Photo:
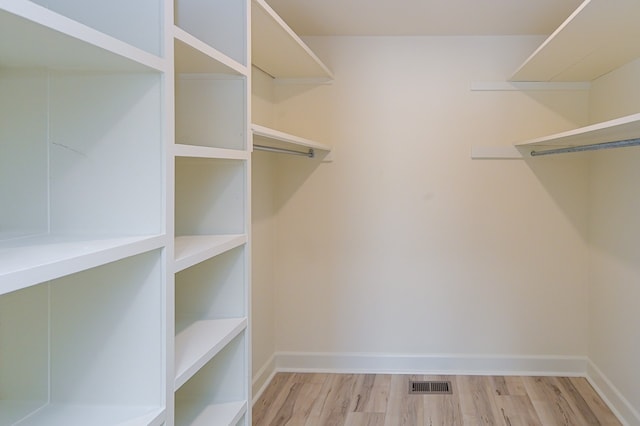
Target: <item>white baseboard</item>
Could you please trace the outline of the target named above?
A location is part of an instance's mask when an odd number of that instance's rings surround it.
[[[272,380],[276,373],[276,364],[275,360],[276,354],[273,354],[267,361],[255,374],[252,381],[252,406],[260,397]]]
[[[441,354],[435,355],[411,355],[356,353],[316,353],[280,352],[275,355],[276,371],[297,372],[360,373],[417,374],[486,375],[523,375],[586,376],[588,358],[579,356],[525,356]]]
[[[640,413],[632,407],[629,402],[612,383],[592,361],[589,361],[586,376],[591,385],[623,424],[627,426],[640,426]]]

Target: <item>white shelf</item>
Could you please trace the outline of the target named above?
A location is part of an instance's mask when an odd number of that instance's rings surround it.
[[[184,403],[176,406],[176,425],[180,426],[184,425],[195,426],[232,426],[237,424],[238,422],[247,411],[247,402],[243,401],[234,402],[215,404],[203,406],[196,403]]]
[[[332,73],[311,50],[275,12],[264,0],[253,0],[251,9],[252,63],[259,68],[273,77],[280,79],[333,79]]]
[[[174,25],[175,55],[175,68],[177,73],[216,73],[242,75],[248,75],[248,68],[220,52],[178,27]]]
[[[521,142],[516,144],[517,147],[526,148],[539,148],[543,147],[554,148],[560,148],[580,146],[631,139],[640,137],[640,113],[607,121],[572,130]]]
[[[258,140],[264,145],[276,148],[292,149],[301,148],[311,149],[329,152],[332,149],[327,145],[276,130],[252,123],[251,127],[254,137],[254,141]]]
[[[200,146],[179,144],[175,144],[173,150],[174,156],[179,157],[204,158],[215,159],[245,160],[249,159],[250,155],[248,151]]]
[[[114,425],[123,426],[136,426],[161,425],[164,420],[164,410],[157,407],[116,406],[48,404],[14,425],[18,426],[25,425],[33,426],[37,425],[58,426],[84,426],[88,425],[97,426],[110,426]],[[3,404],[0,408],[5,408]]]
[[[175,345],[176,373],[175,386],[176,391],[230,342],[247,327],[247,318],[240,318],[209,320],[202,320],[194,322],[176,334]],[[176,329],[180,329],[178,324]]]
[[[516,81],[591,81],[640,56],[640,26],[637,21],[640,14],[640,2],[633,0],[586,0],[524,63],[510,79]]]
[[[161,58],[49,10],[27,0],[0,0],[0,56],[3,66],[18,68],[46,68],[64,70],[137,71],[162,71],[165,67],[165,61]]]
[[[174,272],[178,272],[199,263],[240,246],[246,243],[247,239],[246,235],[197,235],[193,236],[184,236],[176,237],[175,242],[175,257]]]
[[[51,235],[44,235],[5,241],[0,243],[0,295],[16,290],[105,264],[162,247],[166,239],[162,236],[115,237],[109,238],[68,237]]]

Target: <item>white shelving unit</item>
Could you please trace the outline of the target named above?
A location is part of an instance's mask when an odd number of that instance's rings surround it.
[[[331,80],[333,76],[330,70],[300,38],[273,10],[264,0],[252,0],[251,22],[252,38],[252,63],[259,68],[276,79],[318,79]]]
[[[249,371],[250,338],[248,326],[249,264],[248,260],[250,171],[248,92],[250,71],[247,45],[249,0],[204,3],[192,0],[176,0],[175,5],[175,26],[173,30],[175,53],[175,142],[173,149],[175,176],[174,259],[172,263],[175,284],[174,313],[175,334],[173,387],[176,425],[250,425],[250,414],[246,411],[250,400]]]
[[[591,81],[640,56],[640,27],[637,23],[637,18],[640,14],[640,2],[633,0],[586,0],[525,62],[514,74],[511,79],[515,81]]]
[[[249,248],[250,141],[248,101],[250,65],[248,44],[250,1],[201,2],[194,0],[85,1],[67,0],[0,0],[0,425],[233,425],[250,425]]]
[[[4,0],[0,2],[0,227],[0,399],[0,425],[162,424],[167,410],[163,399],[165,355],[163,294],[165,265],[162,253],[168,242],[163,225],[164,197],[163,191],[165,139],[163,133],[164,74],[169,62],[159,53],[163,35],[160,14],[164,4],[157,0],[146,0],[127,14],[124,0],[113,3],[88,2],[76,8],[77,2]],[[139,31],[128,33],[133,18]]]

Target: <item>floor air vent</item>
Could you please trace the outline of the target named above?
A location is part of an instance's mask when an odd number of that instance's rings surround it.
[[[452,394],[451,382],[447,381],[410,381],[409,394]]]

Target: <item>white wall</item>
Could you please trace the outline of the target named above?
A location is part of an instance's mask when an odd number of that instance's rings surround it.
[[[309,87],[285,86],[277,88],[276,125],[282,129],[335,145],[335,162],[324,164],[283,157],[278,159],[276,299],[276,351],[302,355],[311,353],[440,354],[563,357],[587,354],[587,167],[584,158],[556,160],[516,161],[470,160],[471,145],[504,145],[587,123],[587,92],[471,92],[470,81],[504,81],[541,41],[536,37],[436,37],[308,38],[309,45],[332,67],[336,78],[331,86]]]
[[[589,357],[598,370],[611,383],[599,383],[605,390],[610,386],[616,389],[626,401],[618,401],[615,392],[610,392],[610,397],[627,418],[635,417],[635,424],[640,424],[640,371],[638,367],[640,356],[640,200],[638,193],[638,183],[640,179],[640,148],[626,148],[617,150],[602,151],[592,154],[590,178],[590,251]],[[640,59],[594,82],[591,93],[591,120],[596,122],[634,113],[640,112]]]

